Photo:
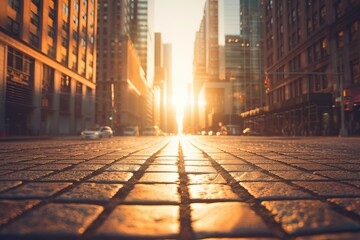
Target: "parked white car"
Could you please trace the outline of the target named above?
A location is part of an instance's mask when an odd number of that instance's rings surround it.
[[[147,126],[149,127],[145,127],[143,130],[142,135],[145,136],[157,136],[161,135],[161,131],[159,127],[157,126]]]
[[[84,139],[96,139],[105,138],[109,138],[113,137],[113,132],[110,126],[102,126],[100,127],[96,127],[85,129],[85,130],[81,132],[81,138]]]
[[[124,127],[123,135],[126,136],[139,136],[139,128],[136,126],[130,126],[125,128]]]

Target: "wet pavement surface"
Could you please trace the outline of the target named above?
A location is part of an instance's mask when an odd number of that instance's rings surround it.
[[[360,138],[323,138],[196,136],[168,137],[117,137],[92,141],[84,141],[74,138],[45,139],[22,141],[0,142],[0,239],[234,239],[360,239]]]

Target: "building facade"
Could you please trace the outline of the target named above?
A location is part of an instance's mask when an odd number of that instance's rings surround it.
[[[360,129],[359,106],[360,67],[359,63],[360,53],[360,37],[359,32],[360,12],[360,2],[352,0],[335,0],[279,1],[264,1],[263,9],[265,29],[265,50],[266,70],[268,76],[265,80],[267,91],[267,108],[251,117],[251,114],[245,117],[256,119],[265,119],[271,134],[302,135],[338,135],[341,128],[351,134],[359,134]]]
[[[1,67],[0,78],[0,136],[23,135],[44,135],[75,134],[94,123],[95,84],[96,74],[95,68],[96,58],[96,51],[95,46],[97,19],[97,0],[91,0],[76,1],[64,0],[60,1],[56,0],[30,1],[8,0],[0,10],[0,63]]]
[[[98,55],[96,103],[96,122],[100,125],[107,125],[112,126],[117,134],[121,135],[124,127],[129,126],[136,126],[141,127],[148,124],[152,120],[151,105],[148,104],[149,98],[152,99],[152,90],[147,81],[146,70],[142,67],[147,65],[142,59],[147,58],[146,52],[146,48],[143,48],[144,40],[142,36],[144,30],[147,35],[147,30],[139,27],[143,25],[136,20],[142,21],[143,18],[139,17],[146,13],[147,9],[144,1],[119,0],[115,1],[99,0],[98,7],[99,11],[97,51]]]
[[[225,67],[225,79],[231,82],[232,90],[232,114],[238,116],[242,113],[253,109],[263,107],[265,103],[263,80],[263,76],[264,69],[262,53],[263,53],[262,18],[260,1],[248,0],[242,0],[238,1],[225,1],[224,11],[222,15],[224,24],[221,39],[225,49],[223,58]]]
[[[196,36],[194,58],[194,85],[193,89],[195,99],[198,99],[198,103],[194,108],[194,126],[199,126],[196,128],[208,128],[217,129],[219,124],[242,124],[240,114],[255,108],[263,107],[265,104],[263,81],[263,66],[262,47],[263,43],[262,30],[262,18],[260,1],[242,0],[208,0],[205,5],[203,18]],[[218,104],[223,103],[221,107],[212,104]],[[218,101],[213,101],[215,97]],[[211,82],[217,82],[213,85]]]

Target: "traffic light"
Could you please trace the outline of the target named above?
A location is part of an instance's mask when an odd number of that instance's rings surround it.
[[[113,117],[111,116],[109,116],[109,120],[112,121]]]

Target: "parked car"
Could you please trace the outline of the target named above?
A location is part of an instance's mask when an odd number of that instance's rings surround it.
[[[125,128],[124,127],[123,134],[125,136],[139,136],[139,128],[136,126],[130,126]]]
[[[255,130],[251,128],[245,128],[243,131],[243,135],[250,136],[258,136],[260,135],[259,131]]]
[[[242,130],[241,126],[233,124],[227,124],[229,125],[222,126],[220,132],[221,135],[240,135],[242,134]]]
[[[102,126],[100,127],[96,127],[88,128],[81,132],[81,138],[84,139],[96,139],[105,138],[109,138],[113,137],[113,132],[110,126]]]
[[[157,126],[147,126],[149,127],[145,127],[142,132],[142,135],[145,136],[159,136],[161,133],[161,131],[159,127]]]

